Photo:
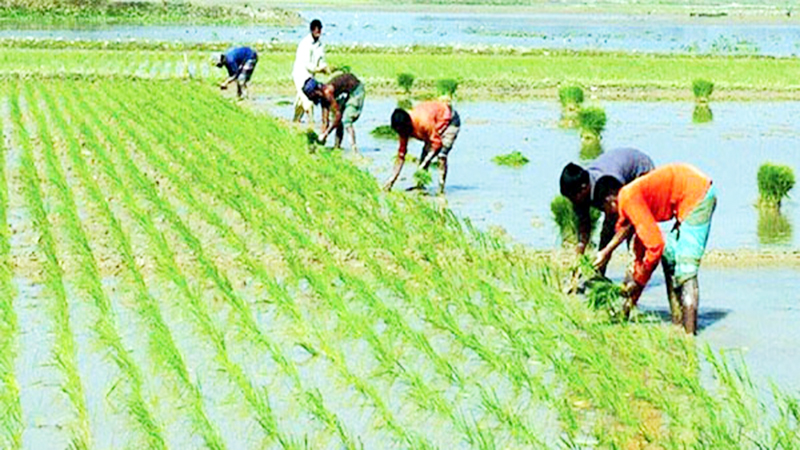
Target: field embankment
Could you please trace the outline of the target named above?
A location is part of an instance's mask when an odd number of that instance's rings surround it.
[[[459,96],[463,99],[493,99],[556,98],[557,87],[565,83],[585,86],[590,96],[602,99],[666,100],[692,98],[691,82],[698,78],[712,80],[715,85],[714,100],[736,99],[753,100],[800,99],[800,83],[796,76],[800,69],[800,58],[670,55],[535,50],[483,47],[479,48],[425,47],[387,48],[330,46],[328,50],[330,64],[348,67],[367,84],[370,95],[395,95],[399,93],[396,78],[399,73],[411,73],[416,77],[414,93],[432,94],[437,79],[450,78],[459,80]],[[222,73],[211,65],[211,56],[226,48],[227,44],[172,44],[168,43],[52,41],[11,39],[0,41],[0,75],[12,73],[45,76],[76,75],[113,75],[152,78],[222,78]],[[260,59],[251,85],[259,92],[291,94],[294,90],[289,76],[294,58],[294,44],[255,44]]]
[[[380,192],[375,179],[334,154],[307,154],[304,136],[273,119],[244,110],[202,82],[114,79],[79,80],[35,79],[9,75],[0,84],[0,111],[3,136],[0,163],[0,334],[2,377],[0,385],[0,445],[5,448],[38,445],[158,448],[335,447],[494,448],[566,447],[633,448],[731,448],[746,444],[790,447],[798,444],[797,401],[776,393],[774,420],[768,420],[748,385],[719,360],[712,392],[699,381],[701,360],[693,340],[666,326],[616,324],[553,289],[561,274],[545,261],[512,249],[422,199]]]

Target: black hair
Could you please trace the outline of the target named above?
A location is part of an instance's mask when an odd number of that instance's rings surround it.
[[[603,205],[605,203],[607,196],[616,196],[618,192],[622,187],[622,185],[616,178],[609,176],[603,176],[595,182],[593,197],[595,204]]]
[[[320,29],[321,30],[323,28],[322,23],[319,19],[313,19],[310,23],[310,31],[312,31],[316,29]]]
[[[574,197],[590,180],[589,173],[584,169],[578,165],[573,163],[568,163],[562,171],[560,179],[560,191],[563,196],[570,198]]]
[[[216,63],[216,67],[220,68],[224,66],[226,63],[227,58],[225,53],[221,53],[219,58],[217,62]]]
[[[406,137],[411,135],[413,131],[413,125],[410,116],[408,112],[400,108],[396,108],[393,112],[391,118],[391,126],[400,136],[404,136]]]

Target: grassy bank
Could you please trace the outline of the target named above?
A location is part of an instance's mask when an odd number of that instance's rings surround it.
[[[192,2],[164,1],[160,2],[124,1],[27,1],[7,0],[0,5],[0,24],[11,25],[19,28],[49,26],[81,26],[122,24],[135,25],[180,24],[227,24],[231,25],[260,24],[283,26],[299,25],[302,21],[298,13],[271,6],[253,7],[247,4],[231,6],[223,4],[207,5],[198,5]]]
[[[563,83],[585,86],[589,96],[599,98],[624,98],[650,100],[692,98],[691,83],[695,78],[711,79],[715,85],[714,100],[737,99],[800,99],[800,83],[795,75],[800,71],[800,59],[792,58],[633,54],[491,48],[415,47],[401,48],[347,47],[328,46],[329,62],[335,65],[346,65],[367,84],[372,95],[394,95],[398,93],[396,74],[407,72],[415,76],[415,93],[434,93],[437,79],[452,78],[459,81],[459,97],[466,99],[500,98],[512,100],[537,97],[556,98],[556,88]],[[227,44],[200,44],[183,46],[179,44],[128,42],[62,42],[27,40],[5,40],[0,43],[0,73],[27,73],[47,76],[63,74],[94,74],[149,77],[173,77],[218,78],[222,73],[209,65],[211,55],[226,48]],[[289,75],[294,57],[294,45],[255,44],[259,52],[259,62],[252,84],[258,91],[291,93],[293,89]]]
[[[0,389],[0,441],[3,447],[26,446],[40,429],[54,430],[49,442],[142,447],[185,447],[384,448],[391,446],[422,448],[731,448],[745,445],[789,448],[798,444],[797,401],[776,393],[777,411],[769,418],[740,374],[714,356],[715,380],[710,390],[700,382],[701,360],[693,340],[667,326],[611,323],[607,317],[556,291],[562,274],[546,260],[506,246],[444,210],[404,193],[383,194],[374,178],[334,154],[307,154],[305,136],[272,118],[250,112],[223,98],[205,82],[108,79],[96,74],[95,81],[9,77],[0,82],[0,109],[4,134],[1,165],[0,287],[6,294],[0,304],[3,380]],[[43,371],[17,354],[53,361],[53,371]],[[47,339],[31,340],[22,332],[33,327]],[[42,377],[39,383],[27,383],[30,372]],[[91,413],[100,405],[107,405],[109,414]],[[59,415],[42,415],[56,403]],[[43,418],[32,424],[21,419],[30,415]]]

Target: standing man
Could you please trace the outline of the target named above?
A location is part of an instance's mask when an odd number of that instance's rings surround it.
[[[625,185],[654,169],[654,164],[649,156],[638,150],[631,148],[622,148],[608,151],[597,158],[585,169],[574,163],[567,164],[563,169],[560,180],[560,192],[571,201],[575,212],[579,219],[578,242],[576,249],[578,254],[583,254],[590,239],[591,227],[590,208],[594,207],[604,212],[604,219],[600,239],[599,248],[604,248],[610,241],[614,234],[614,227],[618,219],[616,210],[604,209],[605,198],[596,196],[599,184],[606,185],[607,191],[614,195]],[[605,274],[605,265],[598,268],[601,273]]]
[[[350,136],[352,152],[357,152],[356,139],[354,128],[354,123],[359,117],[363,109],[365,94],[365,90],[362,83],[351,73],[346,73],[333,78],[326,84],[319,83],[313,78],[307,78],[302,91],[313,103],[322,105],[323,125],[328,122],[327,118],[332,110],[334,118],[319,137],[319,141],[324,144],[330,133],[335,129],[336,133],[334,148],[340,148],[345,128]]]
[[[246,88],[248,83],[257,64],[257,55],[256,51],[249,47],[236,47],[229,50],[225,53],[221,54],[216,66],[220,68],[224,66],[227,69],[229,77],[221,83],[220,89],[224,90],[233,81],[237,81],[237,95],[240,99],[247,96]]]
[[[295,103],[294,121],[299,122],[302,118],[304,113],[308,115],[309,123],[313,128],[314,119],[313,114],[313,102],[304,94],[303,89],[305,82],[319,73],[328,73],[329,69],[325,57],[324,47],[320,39],[322,32],[322,24],[320,20],[315,19],[310,22],[310,33],[301,40],[296,51],[296,56],[293,68],[292,75],[297,92],[297,97]],[[327,121],[324,117],[323,122],[323,127],[327,126]]]
[[[447,101],[436,100],[419,103],[410,113],[400,108],[395,109],[391,118],[391,126],[398,133],[399,139],[398,153],[392,174],[384,186],[384,190],[389,191],[399,176],[404,164],[409,138],[416,138],[424,143],[420,159],[420,167],[426,171],[435,157],[439,157],[441,174],[439,192],[443,195],[448,168],[447,159],[460,129],[460,117]]]
[[[619,218],[616,227],[617,232],[606,247],[599,252],[594,267],[604,266],[615,248],[629,236],[635,234],[634,245],[635,261],[632,270],[623,285],[623,294],[628,297],[623,311],[626,318],[636,304],[660,259],[663,267],[673,323],[684,327],[687,333],[696,335],[699,292],[697,276],[701,259],[704,253],[709,234],[712,216],[717,202],[715,189],[710,178],[691,165],[685,164],[671,164],[656,169],[623,187],[617,197],[601,191],[609,208],[618,209]],[[665,242],[657,223],[674,219],[677,220]]]

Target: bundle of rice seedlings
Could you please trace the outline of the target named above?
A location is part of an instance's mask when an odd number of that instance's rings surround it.
[[[759,206],[776,209],[780,209],[781,203],[784,197],[788,197],[788,193],[793,187],[795,183],[795,178],[792,168],[788,166],[769,163],[764,163],[759,169],[757,175],[758,190],[760,195]]]

